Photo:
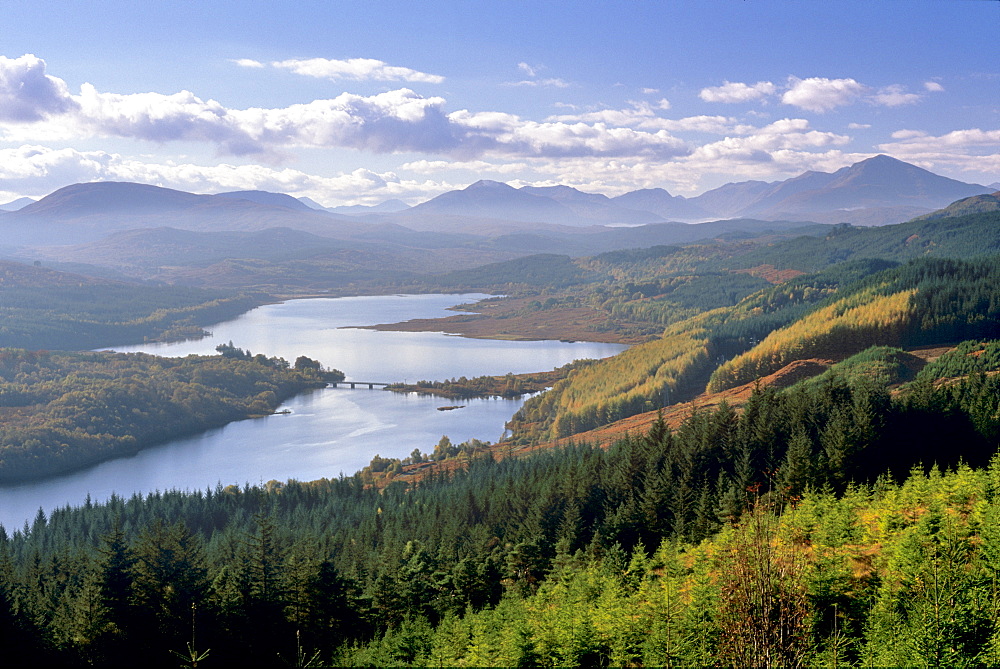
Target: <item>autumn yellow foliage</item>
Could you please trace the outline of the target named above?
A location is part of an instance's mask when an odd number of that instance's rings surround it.
[[[711,362],[708,341],[708,323],[722,310],[714,310],[669,327],[660,339],[635,346],[614,357],[575,371],[568,378],[556,385],[544,399],[526,406],[521,419],[543,423],[546,415],[555,417],[546,436],[557,437],[575,434],[634,414],[664,406],[689,388],[692,377],[706,373]]]
[[[752,349],[722,364],[713,374],[707,388],[708,392],[717,392],[747,383],[776,371],[794,360],[824,356],[841,357],[855,353],[874,345],[895,345],[899,344],[914,315],[913,299],[916,289],[885,295],[878,294],[880,287],[874,287],[837,301],[813,312],[788,326],[774,331]]]

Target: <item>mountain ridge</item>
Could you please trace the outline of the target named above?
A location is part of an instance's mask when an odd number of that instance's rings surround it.
[[[167,226],[198,231],[256,231],[272,228],[291,228],[330,238],[346,239],[370,235],[373,226],[390,224],[420,232],[471,234],[488,238],[521,233],[596,233],[608,226],[636,227],[673,221],[688,223],[745,218],[767,221],[802,221],[829,224],[879,225],[902,222],[943,208],[958,200],[989,193],[990,187],[960,182],[881,154],[829,173],[812,171],[778,182],[749,181],[730,183],[691,198],[672,195],[664,189],[641,189],[614,197],[581,191],[566,185],[520,187],[485,179],[458,190],[449,191],[412,207],[391,200],[372,207],[346,207],[343,213],[286,194],[263,191],[239,191],[207,195],[130,182],[94,182],[69,185],[17,210],[0,212],[0,228],[9,247],[83,243],[121,230]]]
[[[88,242],[118,231],[168,226],[197,231],[256,231],[272,228],[288,227],[327,237],[340,238],[361,232],[370,227],[349,217],[307,209],[306,205],[287,195],[255,191],[215,195],[205,195],[134,182],[90,182],[66,186],[17,211],[4,214],[0,227],[8,244],[31,246]]]

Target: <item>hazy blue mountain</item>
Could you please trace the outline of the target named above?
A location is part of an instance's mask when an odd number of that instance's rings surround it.
[[[406,210],[398,220],[405,225],[425,225],[443,222],[441,217],[451,217],[453,223],[446,229],[459,230],[454,224],[463,218],[477,220],[480,230],[488,222],[506,222],[579,227],[612,224],[642,224],[663,222],[663,218],[654,213],[620,206],[605,195],[587,193],[565,186],[515,188],[497,181],[481,180],[464,189],[445,193]]]
[[[561,186],[515,188],[495,181],[480,181],[465,189],[443,194],[408,210],[413,216],[399,222],[417,221],[424,228],[434,225],[434,216],[453,216],[446,229],[460,231],[462,217],[484,220],[540,223],[577,226],[591,226],[601,224],[649,224],[672,220],[695,222],[715,219],[754,218],[768,220],[810,220],[821,223],[847,222],[859,225],[878,225],[901,222],[945,206],[956,200],[992,191],[989,187],[957,181],[884,155],[879,155],[833,172],[808,171],[787,180],[775,182],[749,181],[729,183],[692,198],[673,196],[664,189],[641,189],[613,198]]]
[[[70,185],[55,191],[36,202],[21,209],[18,213],[22,216],[64,218],[75,218],[121,212],[136,213],[175,211],[200,205],[212,197],[167,188],[128,182],[89,182]]]
[[[607,224],[657,225],[669,220],[691,222],[745,218],[773,221],[809,221],[827,224],[846,222],[858,225],[879,225],[904,221],[934,211],[962,199],[991,192],[993,188],[950,179],[887,156],[877,156],[831,173],[811,171],[781,182],[747,181],[727,184],[694,198],[675,197],[663,189],[642,189],[613,198],[562,186],[516,188],[496,181],[481,180],[464,189],[447,192],[411,208],[393,199],[373,207],[337,208],[351,215],[314,210],[315,202],[278,193],[248,191],[203,195],[136,183],[102,182],[71,185],[14,211],[0,210],[0,243],[8,248],[89,242],[121,230],[165,227],[206,232],[247,231],[287,228],[334,239],[373,238],[393,230],[413,244],[440,248],[441,244],[458,243],[458,235],[474,236],[596,234]],[[405,235],[398,227],[373,230],[378,225],[401,226],[408,229]],[[446,240],[423,233],[452,235]]]
[[[297,199],[311,209],[321,211],[326,211],[329,209],[308,197],[303,196],[298,198]]]
[[[809,171],[787,180],[772,183],[769,188],[765,189],[758,194],[751,204],[741,210],[742,215],[751,215],[758,212],[767,211],[788,199],[801,193],[814,191],[825,188],[836,178],[834,174],[814,171]]]
[[[399,199],[390,199],[376,205],[367,206],[365,205],[348,205],[324,208],[327,211],[344,215],[355,216],[376,213],[394,213],[407,210],[411,207]]]
[[[578,224],[579,216],[568,207],[548,197],[533,194],[496,181],[480,180],[462,190],[450,191],[410,208],[406,213],[410,215],[446,215],[510,221],[548,223],[567,225]]]
[[[735,217],[747,209],[760,197],[771,190],[775,184],[759,181],[746,181],[726,184],[720,187],[708,191],[696,197],[688,199],[689,201],[713,216],[724,217]]]
[[[663,218],[656,213],[639,209],[631,209],[602,194],[586,193],[572,187],[557,185],[558,186],[540,187],[525,186],[519,189],[520,191],[549,198],[566,206],[584,220],[599,224],[625,224],[638,225],[664,222]]]
[[[19,210],[28,205],[37,201],[27,197],[22,197],[4,204],[0,204],[0,211],[9,211],[11,212]]]
[[[612,198],[612,201],[626,208],[651,212],[666,220],[704,220],[712,217],[708,212],[689,200],[681,196],[674,196],[664,189],[659,188],[637,190]]]
[[[67,186],[17,211],[5,215],[0,227],[10,245],[36,245],[77,243],[96,240],[112,232],[123,230],[169,226],[181,229],[204,231],[257,231],[270,228],[287,227],[327,237],[342,238],[365,230],[367,226],[350,218],[308,210],[296,210],[284,205],[263,204],[246,198],[197,194],[149,185],[124,182],[95,182]]]
[[[879,155],[830,173],[810,171],[784,181],[769,183],[754,181],[727,184],[689,200],[715,216],[745,216],[773,219],[806,217],[824,223],[847,222],[867,225],[900,222],[947,205],[955,200],[990,191],[985,185],[969,184],[935,174],[911,164],[883,155]]]
[[[988,187],[966,183],[938,175],[914,165],[883,155],[879,155],[833,172],[826,183],[817,188],[800,190],[761,209],[770,213],[822,211],[871,207],[911,206],[933,208],[943,207],[959,199],[988,192]]]
[[[286,194],[255,190],[249,190],[247,191],[239,191],[219,193],[215,197],[231,198],[248,200],[260,204],[271,206],[279,206],[298,211],[315,211],[305,203],[293,197]]]

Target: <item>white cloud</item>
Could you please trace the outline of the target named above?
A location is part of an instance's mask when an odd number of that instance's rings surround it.
[[[782,96],[783,103],[799,107],[806,110],[821,113],[830,111],[838,107],[846,106],[862,100],[875,105],[893,107],[918,103],[923,97],[920,93],[908,93],[902,85],[892,84],[873,92],[869,87],[851,78],[831,79],[816,77],[804,79],[789,76],[789,87]]]
[[[906,140],[921,137],[926,137],[927,133],[923,131],[905,129],[896,131],[891,134],[892,138],[902,140]]]
[[[739,164],[769,163],[774,161],[776,155],[782,152],[801,152],[824,147],[845,145],[850,141],[849,137],[828,132],[812,130],[807,120],[786,118],[756,129],[742,137],[727,137],[722,140],[700,146],[692,152],[690,160],[694,162],[716,161]]]
[[[361,58],[342,60],[320,58],[301,60],[288,60],[272,62],[273,67],[287,69],[300,75],[337,80],[341,79],[360,80],[397,81],[428,83],[441,83],[445,80],[443,76],[424,73],[404,67],[392,66],[380,60]]]
[[[631,101],[625,109],[600,109],[554,115],[539,121],[500,111],[449,111],[444,97],[426,97],[404,88],[367,96],[350,93],[280,108],[234,109],[191,92],[122,94],[103,92],[85,83],[74,96],[63,81],[46,73],[44,61],[32,55],[0,60],[0,140],[25,144],[21,149],[0,151],[0,177],[5,191],[39,195],[71,182],[99,179],[133,180],[198,191],[262,189],[305,195],[324,202],[375,201],[395,196],[411,201],[448,190],[450,174],[459,171],[501,175],[503,179],[536,183],[564,183],[607,193],[663,184],[691,193],[706,179],[783,178],[808,169],[834,169],[866,156],[840,152],[851,137],[814,128],[804,119],[783,119],[758,127],[724,115],[664,118],[670,103],[664,99]],[[193,165],[188,157],[175,164],[98,152],[43,148],[36,145],[61,139],[92,139],[108,137],[167,144],[184,142],[210,146],[221,154],[252,156],[254,160],[275,161],[300,148],[323,149],[344,148],[376,153],[419,153],[395,171],[359,169],[330,177],[257,165]],[[880,150],[925,166],[944,165],[963,170],[977,161],[980,174],[998,162],[1000,130],[966,130],[934,138],[920,131],[900,130]],[[825,111],[857,100],[889,105],[894,101],[877,95],[910,95],[898,86],[875,92],[852,79],[791,79],[783,97],[802,107]],[[866,124],[850,124],[851,130],[868,128]]]
[[[0,56],[0,121],[19,122],[35,122],[51,115],[63,114],[73,110],[76,105],[70,96],[65,82],[47,74],[45,61],[30,53],[15,59]]]
[[[45,108],[53,118],[13,132],[4,129],[4,139],[25,138],[35,131],[37,137],[51,136],[56,129],[62,133],[74,132],[78,136],[109,136],[158,142],[189,141],[206,142],[231,155],[256,155],[274,159],[282,150],[292,147],[344,147],[384,153],[403,151],[451,152],[459,147],[465,129],[451,123],[444,114],[444,98],[425,98],[405,88],[367,97],[346,93],[334,98],[274,109],[254,108],[239,110],[229,109],[215,100],[204,100],[188,91],[167,95],[156,93],[120,94],[100,92],[90,84],[83,84],[79,96],[64,96],[59,104],[50,101]],[[40,105],[32,107],[35,119],[41,116]],[[31,118],[21,103],[19,114]]]
[[[170,95],[147,93],[125,95],[99,92],[91,84],[83,84],[79,96],[75,96],[79,109],[76,122],[93,130],[96,134],[140,139],[157,142],[185,140],[207,142],[224,147],[227,152],[235,154],[261,152],[263,148],[245,130],[230,110],[214,100],[203,100],[186,90]]]
[[[648,102],[632,102],[630,108],[619,110],[605,109],[577,114],[573,114],[552,116],[546,119],[547,122],[563,123],[568,122],[603,123],[625,126],[635,126],[654,117],[653,107]]]
[[[750,101],[775,94],[775,86],[772,82],[762,81],[752,85],[739,82],[731,82],[725,81],[722,86],[703,88],[698,97],[707,102],[737,103]]]
[[[491,155],[514,155],[524,157],[617,156],[645,156],[662,158],[685,154],[687,150],[684,142],[672,136],[666,131],[647,132],[624,127],[609,127],[608,122],[594,122],[547,120],[543,122],[528,121],[513,115],[493,112],[472,112],[462,110],[449,115],[449,119],[469,130],[468,144],[473,146],[478,138],[481,151]]]
[[[659,89],[653,88],[643,88],[642,87],[641,92],[646,95],[654,95],[659,93]]]
[[[955,148],[968,149],[980,147],[995,151],[1000,151],[1000,129],[994,130],[983,130],[978,128],[952,131],[939,136],[934,136],[921,131],[905,130],[894,132],[892,137],[900,141],[893,143],[887,143],[879,145],[879,149],[891,149],[897,151],[904,149],[923,151],[938,151]]]
[[[753,130],[752,126],[738,124],[735,119],[729,117],[704,115],[675,119],[668,119],[657,116],[652,105],[646,102],[633,101],[630,108],[619,110],[608,109],[582,113],[551,116],[545,122],[569,123],[573,122],[596,123],[638,128],[645,130],[663,130],[669,132],[695,132],[715,134],[744,134]],[[659,102],[655,109],[666,109]]]
[[[493,163],[479,160],[475,161],[449,161],[439,160],[433,161],[423,160],[404,163],[400,166],[400,170],[421,174],[433,174],[459,170],[472,172],[476,174],[490,173],[506,175],[519,173],[529,169],[528,163],[521,162],[513,163]]]
[[[867,91],[866,87],[853,79],[831,79],[815,77],[806,79],[799,79],[795,77],[789,77],[789,88],[782,96],[783,103],[811,111],[821,113],[829,111],[837,107],[848,105],[857,100]]]
[[[754,132],[754,126],[738,123],[733,117],[700,115],[698,116],[686,117],[679,119],[658,119],[643,125],[642,127],[656,127],[673,132],[692,132],[721,135],[729,134],[742,135]]]
[[[512,87],[561,88],[569,88],[571,84],[562,79],[552,77],[539,79],[538,75],[547,68],[541,65],[532,65],[525,62],[518,62],[518,69],[526,75],[528,79],[503,83],[503,85]]]
[[[848,126],[849,129],[857,130],[860,129],[867,129],[871,128],[871,124],[853,123],[849,123]]]
[[[685,152],[684,144],[662,129],[651,132],[613,126],[606,122],[533,122],[508,114],[489,112],[445,112],[443,97],[424,97],[404,88],[366,97],[345,92],[335,98],[277,108],[228,109],[217,101],[203,99],[186,90],[170,95],[156,93],[124,94],[104,93],[85,83],[79,95],[65,98],[75,109],[52,120],[51,126],[74,127],[81,136],[109,136],[163,143],[181,141],[205,142],[230,155],[252,155],[272,161],[288,149],[298,147],[348,148],[381,153],[412,151],[446,155],[466,159],[488,154],[538,156],[597,155],[632,155],[671,156]]]
[[[508,86],[525,87],[544,87],[567,88],[571,85],[562,79],[554,78],[549,78],[545,79],[533,79],[507,83]]]
[[[920,94],[906,93],[904,88],[900,85],[891,85],[882,89],[872,97],[873,103],[888,106],[898,106],[910,104],[914,104],[923,98]]]
[[[239,66],[245,68],[260,69],[266,67],[264,63],[252,59],[242,58],[240,59],[231,59],[230,61]]]
[[[933,92],[942,92],[945,90],[943,85],[935,81],[928,81],[923,84],[926,91]]]
[[[400,89],[366,97],[345,92],[333,99],[320,100],[278,109],[251,109],[232,112],[240,127],[254,141],[264,146],[344,147],[383,153],[407,151],[449,152],[459,148],[464,129],[453,125],[444,113],[444,99],[439,97],[425,98],[408,89]]]
[[[71,128],[80,136],[110,136],[161,143],[183,141],[207,143],[230,155],[252,155],[272,161],[292,147],[348,148],[381,153],[416,151],[467,159],[488,155],[559,156],[584,155],[608,156],[639,155],[663,157],[685,154],[685,144],[661,127],[647,130],[616,126],[626,123],[627,118],[534,122],[505,113],[460,111],[446,114],[444,98],[422,96],[406,88],[368,96],[345,93],[333,98],[279,108],[230,109],[216,101],[203,99],[188,90],[168,95],[157,93],[116,94],[102,92],[85,83],[78,96],[69,95],[63,82],[44,74],[44,63],[32,57],[18,70],[43,82],[45,95],[27,96],[9,84],[7,96],[20,104],[7,106],[21,117],[41,123],[34,128],[43,133],[50,127]],[[626,115],[654,117],[650,104],[641,103]]]
[[[891,136],[897,141],[878,144],[878,150],[902,160],[916,164],[929,169],[951,168],[962,172],[984,174],[1000,172],[1000,129],[990,130],[973,128],[953,131],[937,136],[921,131],[913,130],[903,130],[895,132]]]

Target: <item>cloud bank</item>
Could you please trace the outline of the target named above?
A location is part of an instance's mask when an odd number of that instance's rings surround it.
[[[282,150],[302,147],[355,149],[377,153],[425,152],[465,159],[487,155],[514,155],[539,157],[592,156],[675,156],[685,152],[684,144],[662,129],[651,131],[609,125],[602,121],[534,122],[509,114],[463,110],[447,113],[442,97],[425,97],[405,88],[369,96],[345,93],[332,98],[281,108],[230,109],[216,101],[203,99],[188,90],[168,95],[157,93],[121,94],[101,92],[89,84],[82,85],[79,95],[72,95],[63,81],[45,73],[45,61],[28,57],[0,62],[0,81],[4,82],[0,111],[8,119],[43,124],[51,122],[63,130],[74,129],[79,135],[120,137],[155,142],[195,141],[213,144],[223,154],[277,159]],[[318,75],[340,69],[329,70],[330,62],[294,61]],[[355,73],[374,73],[379,67],[365,60]]]
[[[380,60],[361,58],[342,60],[334,60],[322,58],[314,58],[302,60],[286,60],[273,62],[272,66],[281,69],[286,69],[299,75],[336,80],[346,79],[351,80],[402,81],[440,84],[446,79],[442,76],[420,72],[406,67],[392,66]]]
[[[185,90],[174,93],[113,93],[83,83],[75,94],[64,81],[48,73],[44,60],[30,54],[15,58],[0,57],[0,140],[14,147],[0,150],[0,193],[40,195],[72,182],[106,179],[138,181],[203,192],[250,189],[277,190],[326,202],[371,204],[393,196],[413,202],[462,185],[469,175],[491,174],[520,183],[560,183],[610,193],[669,184],[680,192],[694,192],[717,175],[716,184],[740,178],[769,179],[791,176],[807,169],[833,170],[872,155],[847,151],[853,137],[817,127],[795,113],[775,121],[772,111],[790,107],[822,115],[857,103],[903,108],[945,88],[930,80],[915,94],[896,84],[877,89],[850,78],[788,78],[785,84],[728,82],[700,90],[697,97],[706,102],[775,104],[771,108],[736,116],[704,114],[669,118],[670,101],[631,100],[616,108],[600,105],[585,108],[566,101],[553,105],[568,112],[536,120],[501,111],[450,110],[446,99],[402,87],[368,95],[347,93],[284,107],[237,109]],[[942,165],[977,172],[1000,169],[1000,130],[967,129],[936,135],[904,128],[876,149],[928,168]],[[368,59],[279,61],[269,64],[243,58],[232,62],[243,68],[275,67],[319,78],[437,83],[444,78]],[[166,145],[209,147],[219,156],[260,165],[198,165],[182,154],[174,164],[163,158],[131,158],[113,153],[41,146],[45,143],[87,141],[106,138]],[[346,149],[369,154],[408,154],[395,171],[352,169],[330,177],[276,167],[301,150]],[[536,75],[543,68],[522,63],[517,67],[536,86],[550,85]],[[864,132],[872,125],[843,119],[837,127]],[[653,88],[636,91],[660,97]]]
[[[773,95],[776,89],[772,82],[762,81],[752,85],[738,82],[730,82],[726,81],[722,86],[705,88],[700,92],[699,97],[706,102],[737,103],[750,101]]]
[[[892,107],[917,103],[924,97],[920,94],[907,92],[902,85],[892,84],[876,91],[852,78],[833,79],[818,77],[802,79],[790,76],[784,89],[780,91],[780,101],[784,104],[817,113],[824,113],[862,101],[875,105]],[[762,81],[752,84],[725,81],[722,86],[703,88],[698,97],[707,102],[733,104],[769,99],[779,93],[778,87],[772,82]],[[945,90],[937,82],[925,82],[924,87],[927,92],[939,92]]]

